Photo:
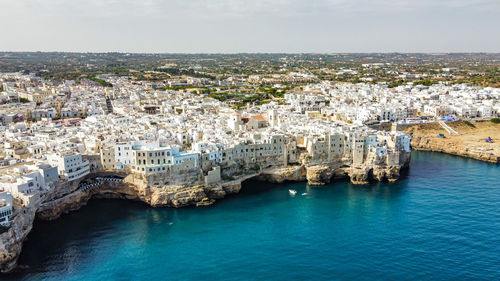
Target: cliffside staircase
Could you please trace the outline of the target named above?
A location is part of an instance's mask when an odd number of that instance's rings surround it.
[[[449,126],[443,121],[439,121],[439,124],[451,135],[459,135],[459,133],[457,132]]]
[[[94,188],[94,187],[98,187],[106,182],[123,182],[124,178],[114,177],[97,177],[94,179],[88,179],[83,181],[79,183],[78,187],[83,191]]]

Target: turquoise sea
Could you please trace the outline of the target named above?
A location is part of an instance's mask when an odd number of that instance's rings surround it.
[[[500,166],[458,157],[435,153],[413,152],[411,170],[397,183],[377,183],[365,186],[356,186],[344,181],[320,187],[309,187],[304,183],[270,184],[258,182],[245,182],[243,193],[218,201],[215,205],[204,208],[170,209],[152,209],[141,203],[116,200],[94,200],[82,209],[50,222],[37,222],[24,247],[19,263],[29,267],[26,271],[0,277],[4,279],[43,280],[500,280]],[[288,188],[297,189],[297,196],[289,196]]]

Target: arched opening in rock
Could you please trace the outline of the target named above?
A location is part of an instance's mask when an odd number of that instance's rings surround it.
[[[285,187],[290,185],[290,182],[286,181],[282,183],[273,183],[263,180],[257,176],[246,180],[241,183],[241,189],[237,196],[248,196],[266,192],[272,189],[279,188],[285,188]]]

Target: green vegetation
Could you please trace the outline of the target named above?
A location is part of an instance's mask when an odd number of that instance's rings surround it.
[[[259,88],[259,90],[257,91],[261,92],[266,93],[274,97],[279,98],[283,98],[285,93],[284,91],[276,89],[277,88]]]
[[[418,85],[431,86],[433,83],[434,85],[434,82],[428,79],[423,79],[425,80],[421,80],[419,81],[413,82],[414,85]]]
[[[224,93],[211,93],[210,92],[209,97],[216,99],[220,101],[225,101],[231,98],[235,97],[235,95]]]
[[[107,82],[104,80],[93,77],[89,78],[89,79],[100,84],[105,87],[113,87],[112,83]]]
[[[263,94],[253,94],[255,95],[245,96],[242,101],[242,102],[247,103],[254,102],[258,102],[262,100],[267,98],[267,95]]]
[[[257,164],[255,164],[249,169],[256,171],[260,170],[260,165],[256,163]]]
[[[476,126],[472,123],[470,121],[464,120],[463,123],[468,126],[474,128],[476,128]]]
[[[495,124],[500,124],[500,118],[492,118],[490,121]]]
[[[358,83],[367,78],[373,79],[369,83],[384,83],[391,88],[410,82],[420,85],[468,83],[472,85],[483,86],[500,87],[500,53],[472,53],[418,54],[393,53],[349,54],[135,54],[113,53],[7,52],[0,52],[0,72],[14,72],[21,71],[26,74],[35,73],[40,77],[56,83],[67,80],[79,81],[84,78],[94,80],[104,86],[113,86],[94,79],[102,74],[108,74],[128,77],[134,81],[153,81],[162,83],[176,76],[186,76],[222,80],[232,77],[239,84],[244,85],[249,75],[260,75],[267,77],[276,74],[285,75],[291,72],[308,72],[323,80]],[[248,91],[267,94],[269,98],[282,98],[287,89],[271,88],[269,84],[254,84]],[[284,79],[281,84],[293,87],[307,83]],[[427,75],[425,79],[401,78],[401,74]],[[221,88],[239,90],[246,87],[232,86]],[[173,87],[164,89],[181,90],[184,88]],[[202,93],[210,93],[214,91],[203,90]],[[449,68],[454,70],[446,71],[442,68]]]
[[[402,85],[403,83],[404,85],[404,80],[402,79],[398,79],[400,80],[394,80],[389,82],[388,86],[390,87],[388,88],[394,88]]]
[[[258,93],[249,93],[243,92],[229,93],[221,92],[219,93],[210,93],[208,96],[223,102],[229,100],[233,100],[237,102],[237,106],[243,106],[248,103],[260,103],[268,99],[269,97],[267,93],[266,94]]]
[[[189,76],[198,78],[202,78],[215,79],[215,77],[211,75],[194,71],[193,69],[183,70],[185,69],[173,68],[157,68],[156,71],[168,73],[168,74],[176,76],[184,76],[182,75]]]
[[[22,103],[29,103],[30,101],[28,99],[24,98],[19,98],[19,101]]]
[[[178,91],[176,90],[188,89],[192,89],[201,88],[197,86],[177,86],[171,87],[167,86],[165,87],[164,87],[160,89],[161,91],[170,90],[174,90]]]

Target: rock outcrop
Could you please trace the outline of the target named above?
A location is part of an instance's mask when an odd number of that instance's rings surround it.
[[[0,272],[8,272],[12,270],[16,267],[18,258],[22,249],[22,245],[24,240],[32,229],[36,211],[36,206],[28,208],[20,208],[19,204],[14,205],[15,210],[10,228],[6,231],[0,234]]]
[[[461,143],[454,142],[432,136],[414,136],[411,142],[412,148],[418,151],[427,151],[440,152],[460,156],[476,159],[482,161],[493,163],[500,163],[500,156],[493,153],[489,150],[484,149],[480,147],[468,146]]]
[[[335,164],[328,164],[314,165],[307,168],[307,180],[309,185],[322,185],[330,183],[333,179],[346,178],[348,177],[347,171],[346,167],[345,167],[337,163]]]
[[[468,122],[459,121],[447,123],[451,128],[459,133],[459,135],[451,135],[442,127],[438,124],[434,123],[419,124],[408,128],[406,132],[412,134],[411,141],[411,145],[413,149],[421,151],[430,151],[439,152],[466,157],[492,163],[500,163],[500,144],[498,140],[500,137],[500,126],[489,121],[475,122]],[[489,137],[493,138],[494,142],[488,142],[484,141]]]
[[[204,184],[201,178],[195,177],[196,173],[187,174],[169,181],[168,184],[161,184],[161,178],[150,178],[133,174],[102,173],[95,173],[88,175],[85,179],[107,176],[125,176],[124,181],[112,181],[103,183],[99,186],[85,191],[78,188],[79,181],[57,185],[53,190],[44,194],[37,202],[26,207],[18,206],[10,228],[0,235],[0,271],[5,272],[11,271],[16,265],[17,260],[22,248],[22,244],[32,227],[34,219],[53,220],[66,213],[77,210],[86,204],[92,198],[116,198],[141,201],[153,207],[172,207],[176,208],[190,206],[208,206],[227,195],[240,192],[243,181],[252,178],[263,181],[278,183],[289,181],[306,181],[311,185],[320,185],[327,184],[336,179],[349,177],[354,184],[365,184],[372,180],[383,181],[393,181],[397,179],[401,168],[409,165],[409,153],[400,158],[401,164],[397,166],[392,166],[372,161],[367,165],[352,166],[341,161],[333,163],[318,163],[310,164],[306,162],[299,165],[277,168],[270,167],[266,169],[240,168],[236,165],[229,165],[222,173],[226,179],[214,184]]]
[[[265,170],[256,177],[257,180],[270,182],[273,183],[282,183],[286,181],[306,181],[306,170],[305,166],[301,165],[302,166],[291,166],[283,168],[278,168]]]

